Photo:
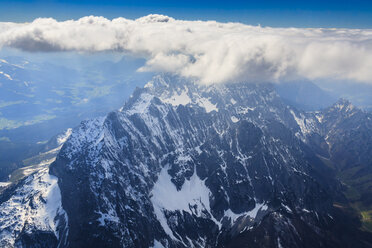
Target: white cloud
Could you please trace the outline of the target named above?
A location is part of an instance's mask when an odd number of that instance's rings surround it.
[[[235,81],[274,81],[287,78],[303,77],[311,79],[333,79],[354,80],[368,83],[372,83],[372,30],[346,29],[311,29],[289,28],[274,28],[244,25],[237,23],[220,23],[212,21],[183,21],[160,15],[150,15],[134,20],[120,18],[109,20],[105,18],[89,16],[80,19],[61,22],[48,18],[37,19],[31,23],[16,24],[12,23],[0,23],[0,47],[5,46],[16,48],[27,51],[72,51],[93,52],[117,50],[146,58],[147,62],[142,71],[151,70],[169,72],[188,77],[193,77],[204,83],[215,83]]]

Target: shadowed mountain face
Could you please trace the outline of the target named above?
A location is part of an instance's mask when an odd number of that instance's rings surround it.
[[[50,195],[35,204],[34,209],[50,209],[46,224],[17,222],[23,231],[9,238],[9,233],[16,232],[4,222],[3,226],[8,228],[0,234],[7,238],[7,246],[16,243],[24,246],[49,242],[49,246],[72,247],[370,247],[372,236],[359,230],[359,223],[335,203],[348,203],[341,193],[343,187],[335,178],[335,173],[326,160],[333,160],[339,132],[334,130],[336,123],[342,123],[349,115],[337,110],[332,113],[332,108],[320,113],[306,113],[287,106],[276,93],[271,84],[239,84],[200,86],[180,78],[165,76],[157,76],[142,89],[137,89],[125,105],[118,111],[109,113],[105,118],[98,118],[83,122],[73,130],[50,168],[50,175],[38,171],[33,177],[42,176],[46,186],[35,190],[41,192],[49,187],[59,192],[60,198],[50,200]],[[36,179],[32,178],[17,187],[24,188]],[[10,200],[4,198],[0,210]]]
[[[320,88],[315,84],[309,81],[304,80],[300,80],[295,82],[283,82],[275,85],[275,89],[283,100],[287,103],[299,109],[310,111],[320,110],[328,107],[334,103],[337,99],[334,95]]]

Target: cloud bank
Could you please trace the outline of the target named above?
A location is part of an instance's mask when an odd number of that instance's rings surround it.
[[[275,28],[245,25],[238,23],[220,23],[213,21],[183,21],[160,15],[150,15],[134,20],[119,18],[111,20],[101,17],[88,16],[80,19],[60,22],[50,18],[43,18],[37,19],[30,23],[0,23],[0,47],[10,47],[32,52],[67,51],[75,51],[91,53],[105,51],[120,51],[145,58],[147,62],[139,71],[155,71],[168,72],[197,79],[204,84],[243,81],[274,81],[299,78],[353,80],[372,84],[372,30],[346,29],[323,29]]]

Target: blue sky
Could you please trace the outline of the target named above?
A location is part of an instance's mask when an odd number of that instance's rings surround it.
[[[248,1],[232,0],[218,1],[176,0],[172,1],[168,0],[156,1],[146,0],[128,1],[124,0],[104,1],[92,0],[94,1],[51,0],[47,1],[43,0],[26,1],[22,0],[4,1],[0,1],[0,21],[13,21],[18,22],[31,21],[38,17],[52,17],[58,20],[75,19],[88,15],[95,15],[104,16],[108,18],[113,18],[121,16],[129,18],[135,18],[154,13],[167,15],[179,19],[196,20],[194,19],[209,20],[242,22],[247,24],[280,27],[334,27],[357,28],[372,28],[372,1],[362,1],[358,0],[350,1],[340,0],[322,1],[318,0],[308,1],[292,1],[288,0],[280,1]]]

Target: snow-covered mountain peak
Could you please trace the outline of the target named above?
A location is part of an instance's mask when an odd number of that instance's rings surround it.
[[[239,116],[255,113],[260,114],[271,112],[271,115],[275,115],[275,112],[281,111],[285,111],[286,105],[281,101],[272,84],[237,83],[231,84],[201,85],[193,81],[180,77],[165,74],[156,76],[142,89],[137,89],[127,103],[121,110],[131,114],[143,112],[155,97],[165,104],[169,104],[175,108],[181,105],[183,106],[190,105],[190,107],[202,108],[206,113],[218,112],[221,107],[224,111],[235,113],[231,118],[235,123],[239,120]],[[280,119],[278,114],[275,118]]]
[[[305,242],[314,247],[322,247],[326,244],[338,248],[340,243],[336,238],[326,236],[343,217],[333,208],[333,196],[338,195],[338,185],[327,167],[315,153],[328,149],[328,140],[324,133],[330,118],[323,113],[307,113],[284,104],[271,85],[244,83],[203,86],[183,78],[166,75],[155,76],[143,89],[136,89],[132,96],[120,110],[109,113],[106,117],[85,121],[72,130],[49,172],[58,179],[63,209],[68,217],[66,241],[61,247],[219,247],[280,247],[304,247]],[[55,235],[61,245],[61,239]]]
[[[332,107],[333,108],[336,110],[346,112],[350,112],[354,110],[355,108],[355,106],[348,100],[344,98],[342,98],[338,100]]]
[[[73,131],[51,169],[52,173],[61,179],[62,202],[69,217],[85,212],[81,220],[69,218],[69,240],[78,246],[82,244],[75,240],[84,233],[99,243],[108,238],[126,247],[135,247],[137,240],[141,240],[143,246],[151,246],[158,242],[167,247],[182,247],[224,244],[231,236],[250,230],[272,212],[281,211],[288,213],[308,211],[316,211],[320,213],[328,202],[314,199],[322,195],[316,187],[304,193],[317,176],[306,157],[307,151],[300,148],[305,144],[294,134],[307,135],[314,130],[308,128],[311,123],[307,114],[290,108],[282,102],[271,85],[243,83],[205,86],[199,85],[182,78],[162,75],[156,77],[143,88],[136,91],[120,111],[112,112],[104,118],[85,122]],[[285,195],[289,189],[295,189],[291,197]],[[290,198],[296,198],[296,204],[292,204]],[[168,196],[173,203],[165,202]],[[143,231],[146,225],[152,228]],[[83,195],[88,202],[79,198]],[[306,198],[313,199],[308,204]]]

